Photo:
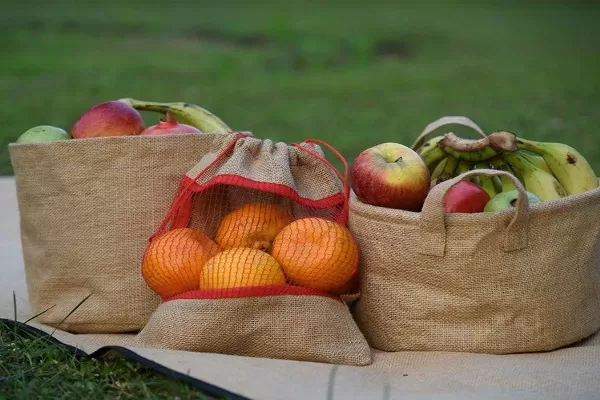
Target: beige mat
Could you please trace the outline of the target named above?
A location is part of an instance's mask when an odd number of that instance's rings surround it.
[[[374,364],[367,367],[351,367],[314,363],[232,356],[206,353],[196,353],[127,347],[131,337],[126,335],[73,335],[58,330],[53,337],[86,353],[95,355],[119,353],[123,356],[135,358],[165,373],[183,378],[189,377],[194,385],[219,393],[220,389],[251,399],[303,399],[365,399],[600,399],[600,333],[570,347],[546,353],[501,356],[480,354],[435,352],[410,352],[388,353],[374,351]],[[17,206],[13,178],[0,178],[0,218],[3,228],[0,232],[0,251],[3,271],[0,275],[0,318],[13,319],[13,290],[16,296],[19,320],[27,319],[29,313],[20,244]],[[49,332],[53,330],[37,323],[31,326]],[[108,353],[106,345],[115,350]]]

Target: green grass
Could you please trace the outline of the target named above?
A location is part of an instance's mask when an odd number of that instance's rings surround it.
[[[288,141],[317,137],[334,145],[350,160],[364,148],[386,140],[409,144],[427,123],[444,115],[467,115],[488,131],[506,129],[533,139],[563,141],[575,146],[600,171],[600,112],[600,57],[599,26],[600,6],[581,2],[523,2],[519,1],[405,2],[397,5],[369,3],[369,9],[347,1],[342,8],[323,2],[309,5],[298,1],[281,9],[281,3],[224,1],[202,6],[190,1],[152,6],[145,2],[104,1],[96,7],[64,1],[40,2],[34,6],[5,8],[0,16],[0,28],[4,40],[0,74],[0,120],[5,123],[1,135],[0,173],[12,173],[6,145],[26,129],[39,124],[52,124],[69,129],[80,114],[96,103],[125,96],[166,102],[182,100],[200,104],[218,115],[236,130],[249,130],[259,137]],[[158,115],[144,114],[148,123],[154,123]]]
[[[123,358],[108,360],[78,358],[47,337],[35,335],[16,326],[12,327],[0,322],[0,399],[21,399],[25,400],[44,399],[164,399],[169,398],[211,400],[218,398],[206,395],[186,384],[175,379],[159,375],[150,369]]]
[[[152,5],[148,2],[106,0],[93,7],[81,2],[54,1],[18,3],[3,8],[0,19],[3,44],[0,68],[0,119],[4,124],[1,131],[0,174],[12,174],[7,145],[30,127],[48,123],[68,129],[88,107],[103,101],[125,97],[159,101],[187,101],[201,105],[218,115],[236,130],[250,130],[258,137],[290,142],[316,137],[332,144],[350,160],[363,149],[387,140],[411,144],[415,136],[431,121],[445,115],[467,115],[488,131],[506,129],[532,139],[564,142],[576,147],[600,172],[600,23],[600,6],[582,1],[559,2],[487,1],[437,2],[415,1],[399,3],[373,1],[362,7],[350,0],[335,8],[334,2],[295,2],[282,8],[283,2],[220,1],[201,6],[192,0]],[[27,393],[43,393],[50,398],[94,397],[107,389],[117,398],[140,398],[150,393],[163,399],[176,393],[190,393],[188,388],[156,376],[129,361],[80,361],[48,344],[1,328],[0,357],[2,378],[9,377],[10,398],[30,398]],[[153,124],[159,116],[145,112],[146,123]],[[468,133],[457,127],[455,133]]]

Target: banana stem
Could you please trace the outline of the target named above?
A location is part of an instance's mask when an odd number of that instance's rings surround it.
[[[497,131],[486,137],[477,140],[471,139],[461,138],[453,133],[448,133],[439,141],[438,146],[447,154],[460,160],[476,162],[488,160],[496,156],[501,152],[510,152],[518,150],[515,144],[516,135],[512,133],[504,131]]]

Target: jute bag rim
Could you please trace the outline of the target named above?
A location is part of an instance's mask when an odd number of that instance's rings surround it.
[[[8,144],[9,149],[44,147],[57,146],[61,146],[79,144],[87,144],[95,142],[116,142],[142,140],[154,141],[159,140],[163,141],[176,140],[181,137],[211,137],[217,139],[232,135],[229,132],[225,133],[221,132],[219,133],[184,133],[174,134],[152,135],[132,135],[79,138],[64,139],[51,142],[27,143],[19,143],[13,142]],[[252,136],[252,133],[248,131],[241,131],[235,133],[243,133]]]
[[[528,241],[529,219],[530,215],[555,212],[583,206],[591,202],[600,201],[600,187],[596,189],[554,200],[547,201],[533,205],[529,205],[525,189],[519,180],[513,175],[503,171],[487,169],[469,171],[433,187],[426,198],[421,212],[414,212],[374,206],[363,203],[358,199],[355,193],[351,193],[350,209],[355,214],[385,223],[391,220],[398,223],[417,227],[420,239],[418,253],[437,256],[443,256],[445,252],[446,240],[446,228],[449,224],[454,227],[493,224],[502,224],[506,226],[505,230],[503,248],[507,252],[514,251],[526,248]],[[443,199],[446,192],[453,186],[462,180],[476,175],[499,176],[507,176],[513,181],[519,193],[519,197],[515,208],[495,212],[469,213],[458,213],[446,214],[443,210]]]
[[[380,221],[387,221],[392,217],[395,221],[399,221],[409,224],[417,224],[422,212],[416,212],[390,208],[373,205],[362,202],[352,189],[350,207],[353,212]],[[535,214],[539,212],[550,212],[578,206],[600,197],[600,185],[598,188],[556,199],[528,205],[530,214]],[[495,221],[500,217],[513,216],[515,209],[505,209],[494,212],[476,213],[457,213],[447,214],[445,218],[450,223],[454,225],[470,225],[476,219],[483,223]],[[481,173],[484,170],[473,170],[469,172]],[[499,172],[496,170],[490,170],[488,171]],[[462,176],[456,176],[457,179]],[[600,184],[600,176],[598,180]]]

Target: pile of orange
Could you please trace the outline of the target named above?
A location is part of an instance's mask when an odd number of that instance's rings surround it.
[[[144,255],[142,266],[142,274],[150,288],[165,299],[188,291],[200,289],[225,289],[242,287],[291,284],[335,293],[346,288],[358,271],[358,246],[345,226],[323,218],[315,217],[294,219],[286,209],[276,204],[268,203],[248,203],[226,215],[221,221],[213,240],[202,232],[192,228],[181,228],[168,231],[151,242]]]

